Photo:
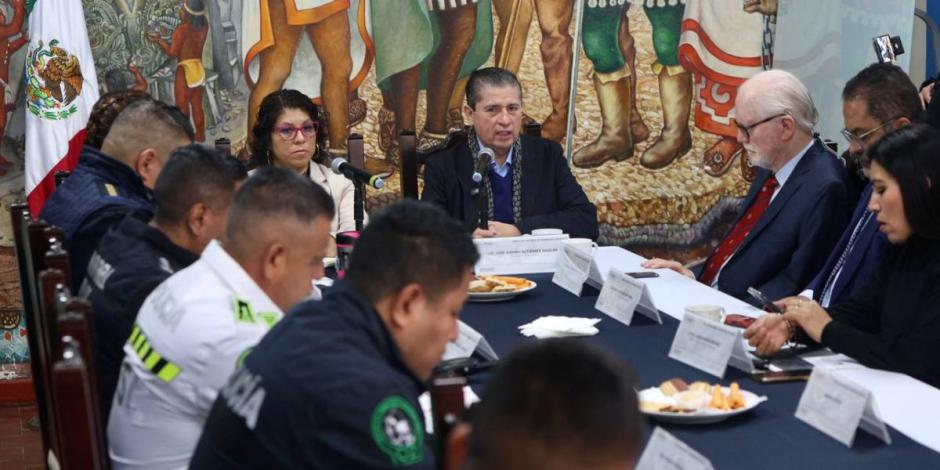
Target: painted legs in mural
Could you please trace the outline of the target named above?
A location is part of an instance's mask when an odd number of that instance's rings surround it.
[[[651,169],[663,168],[689,151],[692,143],[688,122],[690,116],[692,96],[692,74],[679,65],[678,50],[682,20],[685,6],[683,1],[674,5],[652,6],[648,1],[643,7],[652,26],[653,44],[657,59],[652,67],[658,78],[663,117],[663,127],[658,139],[642,154],[640,162],[644,167]]]
[[[19,34],[23,24],[25,16],[24,0],[14,0],[11,5],[14,10],[12,20],[7,24],[5,15],[0,11],[0,101],[0,136],[1,140],[5,134],[8,111],[13,111],[7,107],[16,105],[12,103],[8,104],[6,99],[7,85],[9,78],[9,57],[29,41],[24,31],[17,39],[9,40],[15,35]],[[0,176],[5,175],[12,163],[0,154]]]
[[[169,56],[177,60],[177,66],[174,84],[175,103],[187,117],[192,117],[196,134],[195,141],[205,142],[205,121],[202,103],[206,75],[202,62],[202,56],[209,29],[205,16],[206,10],[201,0],[190,0],[183,3],[179,13],[181,23],[175,28],[169,44],[154,32],[147,33],[147,39],[157,45]]]
[[[440,43],[429,65],[428,72],[427,105],[427,115],[423,129],[419,138],[419,150],[429,151],[435,146],[440,144],[448,133],[448,111],[450,107],[451,98],[458,81],[460,69],[466,54],[474,38],[476,26],[477,5],[473,3],[457,8],[435,11],[440,31]]]
[[[533,8],[537,16],[542,35],[542,41],[540,47],[546,83],[552,106],[552,111],[542,124],[542,136],[547,139],[562,142],[565,136],[567,124],[567,114],[570,96],[570,78],[572,67],[573,39],[569,31],[573,15],[573,0],[495,0],[494,7],[500,22],[500,29],[497,37],[496,50],[496,64],[517,73],[522,60]]]
[[[258,108],[262,99],[272,92],[280,89],[290,74],[299,41],[306,32],[322,65],[321,96],[326,115],[331,153],[345,154],[346,141],[348,134],[348,82],[353,63],[349,52],[350,38],[350,27],[346,11],[342,10],[329,16],[318,22],[306,25],[288,25],[287,13],[283,1],[268,1],[268,5],[274,37],[274,44],[260,52],[260,64],[258,80],[251,92],[249,103],[248,130],[253,128]]]
[[[625,14],[630,4],[626,2],[613,2],[604,6],[586,4],[584,11],[584,26],[582,32],[585,53],[594,66],[593,82],[598,99],[602,118],[601,133],[593,142],[577,150],[573,157],[573,164],[583,168],[599,166],[609,160],[622,161],[632,156],[635,142],[645,140],[649,135],[649,130],[643,122],[636,105],[635,92],[636,88],[634,63],[636,52],[633,38],[629,31],[629,21]]]

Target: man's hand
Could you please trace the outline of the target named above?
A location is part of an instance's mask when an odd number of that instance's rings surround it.
[[[789,338],[790,334],[789,328],[783,316],[776,314],[768,314],[759,318],[749,327],[744,331],[744,336],[748,341],[750,345],[757,348],[757,354],[761,356],[768,356],[774,354],[779,351]]]
[[[654,258],[642,263],[641,266],[646,269],[669,269],[689,278],[695,279],[695,277],[691,270],[688,269],[683,265],[677,261],[671,260],[666,260],[658,258]]]
[[[491,230],[486,230],[477,228],[473,231],[472,236],[474,238],[491,238],[496,236],[495,232]]]
[[[766,15],[776,15],[778,8],[778,0],[746,0],[743,7],[745,12],[750,13],[760,13]]]
[[[489,230],[494,233],[494,236],[499,237],[504,237],[521,236],[522,234],[518,228],[514,225],[495,221],[489,221]]]
[[[929,103],[930,103],[935,83],[931,83],[920,90],[919,95],[921,102],[923,108],[926,108]]]
[[[783,318],[799,325],[806,333],[810,338],[817,342],[821,342],[821,335],[823,330],[832,320],[828,313],[817,302],[800,297],[789,297],[777,302],[785,305],[785,312]]]

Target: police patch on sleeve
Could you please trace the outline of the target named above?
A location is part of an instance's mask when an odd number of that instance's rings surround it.
[[[393,465],[410,465],[420,462],[423,458],[423,442],[424,436],[423,427],[418,415],[412,405],[406,400],[399,396],[390,396],[381,401],[373,412],[371,420],[371,430],[373,439],[378,448],[391,458]]]

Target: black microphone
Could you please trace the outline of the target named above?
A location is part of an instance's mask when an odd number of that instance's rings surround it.
[[[342,175],[351,180],[363,183],[376,189],[380,189],[384,187],[384,180],[378,176],[370,174],[352,165],[345,158],[334,158],[331,165],[332,170],[335,174]]]
[[[495,157],[493,150],[487,147],[482,147],[478,153],[478,163],[472,176],[473,181],[478,184],[482,182],[483,174],[488,168],[490,163]]]

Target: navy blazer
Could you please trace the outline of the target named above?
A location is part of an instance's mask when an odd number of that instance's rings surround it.
[[[869,277],[883,256],[888,242],[885,236],[878,229],[878,224],[873,215],[858,233],[852,250],[847,253],[842,270],[833,287],[829,305],[834,305],[849,297],[861,287]],[[869,182],[865,188],[856,206],[851,220],[847,226],[840,240],[834,248],[822,269],[806,288],[813,290],[814,300],[820,301],[825,284],[846,248],[853,232],[860,219],[868,212],[867,208],[872,191],[872,186]]]
[[[522,135],[522,186],[521,204],[522,220],[515,221],[516,226],[523,234],[539,228],[559,228],[574,238],[584,238],[597,239],[599,234],[596,207],[588,199],[582,188],[571,172],[558,144],[545,139]],[[424,188],[420,199],[440,205],[452,216],[464,222],[465,228],[470,231],[477,227],[480,207],[484,199],[480,191],[482,184],[473,182],[472,177],[474,172],[473,159],[464,132],[454,135],[446,148],[430,154],[424,168]]]
[[[777,299],[798,293],[816,275],[845,228],[849,216],[850,190],[847,171],[835,157],[817,139],[802,158],[757,223],[719,273],[716,287],[721,291],[754,305],[760,304],[747,293],[747,288],[752,286],[760,290],[770,299]],[[772,172],[760,168],[740,209],[739,219],[751,205]]]

